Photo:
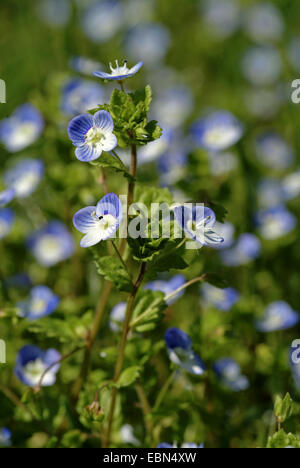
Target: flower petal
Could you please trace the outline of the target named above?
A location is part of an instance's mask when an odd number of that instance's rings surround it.
[[[76,154],[77,159],[83,162],[89,162],[99,158],[102,152],[102,144],[100,144],[93,146],[88,144],[84,144],[84,145],[77,147],[75,151],[75,156]]]
[[[101,129],[104,133],[110,133],[113,131],[114,125],[113,120],[109,112],[105,111],[102,110],[95,113],[94,118],[94,124],[95,124],[97,128]]]
[[[94,117],[89,114],[83,114],[79,116],[78,116],[71,120],[71,121],[68,126],[68,136],[75,146],[77,146],[84,143],[85,141],[84,137],[89,130],[93,125],[93,118]]]
[[[96,227],[96,222],[94,218],[92,217],[92,213],[96,211],[96,207],[92,206],[91,206],[84,208],[79,211],[74,215],[73,219],[73,223],[76,229],[81,232],[83,233],[87,233],[91,230]]]
[[[87,248],[97,244],[98,243],[103,240],[103,231],[96,227],[92,229],[88,231],[88,232],[82,239],[80,243],[80,246],[83,248]]]
[[[129,75],[133,75],[137,73],[143,65],[143,62],[141,61],[139,62],[135,65],[135,66],[131,68],[129,73],[131,74]]]
[[[101,143],[103,151],[111,151],[118,145],[117,138],[113,133],[109,133],[101,142]]]
[[[111,215],[118,220],[120,225],[120,223],[123,217],[122,207],[121,202],[119,198],[116,194],[112,193],[110,193],[106,195],[98,202],[96,210],[96,214],[98,217],[109,214]]]

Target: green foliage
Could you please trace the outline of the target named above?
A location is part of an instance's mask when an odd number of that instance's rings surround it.
[[[141,368],[138,366],[133,366],[124,370],[115,385],[119,388],[131,386],[139,377],[140,376]]]
[[[137,332],[146,332],[155,329],[156,325],[163,317],[163,312],[167,306],[164,300],[164,294],[160,292],[156,291],[145,290],[140,292],[137,297],[136,304],[134,309],[133,314],[131,325]]]
[[[128,273],[119,258],[114,257],[110,256],[102,256],[94,250],[93,255],[94,255],[94,259],[98,273],[102,276],[107,280],[113,282],[119,291],[131,292],[133,287],[132,281]]]
[[[294,404],[292,399],[291,398],[289,393],[288,392],[283,400],[280,396],[277,396],[275,401],[274,408],[275,416],[278,422],[280,423],[284,423],[293,413]]]
[[[133,178],[129,173],[127,169],[116,157],[111,154],[107,153],[103,153],[99,159],[90,163],[91,165],[102,168],[107,168],[111,169],[117,173],[120,173],[130,180],[133,180]]]
[[[280,431],[274,434],[273,436],[269,437],[268,441],[267,448],[275,449],[292,448],[300,448],[300,438],[299,438],[294,435],[290,433],[287,434],[284,430],[280,430]]]

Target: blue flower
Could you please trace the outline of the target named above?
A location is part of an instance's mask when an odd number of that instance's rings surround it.
[[[81,241],[80,245],[84,248],[93,246],[101,241],[109,239],[115,234],[119,227],[123,217],[122,205],[119,198],[113,193],[105,195],[98,203],[97,206],[90,206],[82,209],[75,214],[73,218],[73,224],[77,230],[85,234]]]
[[[100,43],[105,42],[112,38],[119,30],[123,23],[123,8],[121,2],[117,0],[102,0],[92,4],[85,11],[83,15],[81,24],[84,32],[89,39],[96,43]]]
[[[239,298],[239,294],[234,288],[228,287],[230,288],[221,289],[207,283],[204,283],[201,287],[202,294],[205,302],[214,305],[218,309],[224,311],[228,311],[238,302]]]
[[[64,113],[69,116],[74,116],[88,111],[94,109],[100,105],[104,103],[105,97],[103,88],[97,83],[92,82],[87,80],[79,79],[72,79],[65,84],[62,91],[61,108]]]
[[[116,62],[116,67],[114,68],[110,62],[110,67],[111,73],[109,73],[98,71],[94,72],[94,75],[97,77],[108,80],[123,81],[123,80],[134,76],[140,69],[143,65],[143,62],[138,62],[134,67],[130,68],[127,67],[127,60],[124,60],[123,65],[119,66],[117,59]]]
[[[285,200],[291,200],[299,197],[300,193],[300,171],[298,168],[298,170],[292,173],[287,175],[282,181],[281,187],[283,194],[284,201]]]
[[[2,208],[4,209],[0,209],[0,239],[2,239],[7,236],[10,232],[12,228],[15,218],[14,212],[11,209],[7,208]]]
[[[171,328],[166,331],[165,336],[165,340],[167,345],[169,357],[174,364],[179,366],[191,373],[197,375],[202,375],[206,370],[205,366],[199,356],[193,351],[191,338],[186,333],[181,330],[177,328]]]
[[[190,206],[184,205],[186,206],[179,206],[175,207],[174,212],[176,220],[180,227],[183,229],[187,236],[203,246],[209,246],[211,247],[224,242],[224,239],[217,234],[213,229],[216,222],[216,217],[214,212],[209,208],[199,205]]]
[[[255,151],[257,159],[271,169],[275,169],[282,170],[287,168],[293,164],[295,157],[294,151],[286,141],[279,135],[273,132],[262,133],[256,140],[255,143]]]
[[[300,71],[300,36],[293,37],[289,45],[288,52],[288,57],[291,64],[295,69],[295,70]]]
[[[7,447],[11,446],[11,438],[12,434],[11,432],[8,428],[4,427],[0,428],[0,447]]]
[[[177,443],[173,443],[173,445],[170,444],[165,442],[163,442],[159,444],[158,443],[157,448],[170,448],[174,449],[178,448],[177,445]],[[181,446],[181,448],[204,448],[204,444],[200,444],[199,447],[197,444],[193,443],[183,443]]]
[[[228,266],[238,266],[246,264],[250,262],[258,257],[261,251],[261,243],[257,237],[253,234],[249,233],[243,233],[238,239],[236,243],[233,247],[226,249],[220,253],[224,264]]]
[[[281,203],[284,199],[284,191],[282,186],[278,180],[273,178],[263,178],[260,182],[258,186],[257,195],[260,207],[267,208],[273,207]]]
[[[253,40],[259,42],[271,42],[280,39],[283,33],[284,27],[283,19],[281,13],[277,7],[270,3],[259,3],[252,6],[246,11],[245,24],[245,29],[249,37]]]
[[[125,41],[125,46],[126,54],[134,60],[139,60],[143,57],[146,64],[153,66],[158,63],[164,58],[171,43],[170,33],[163,24],[153,23],[141,23],[130,29]]]
[[[36,141],[39,137],[44,127],[44,123],[43,118],[38,110],[30,104],[24,104],[15,110],[15,111],[9,118],[5,119],[0,122],[0,139],[9,152],[17,152],[27,147]]]
[[[299,321],[299,314],[291,308],[289,304],[283,301],[277,301],[268,305],[266,309],[262,318],[256,321],[256,326],[259,331],[264,332],[270,332],[288,329],[296,325]]]
[[[226,175],[230,172],[237,168],[238,162],[236,155],[233,152],[228,151],[224,152],[209,152],[208,155],[210,163],[211,173],[215,176]]]
[[[260,233],[263,238],[270,240],[277,239],[291,232],[295,227],[297,223],[296,217],[287,210],[283,205],[278,205],[280,206],[273,207],[266,210],[260,211],[257,213],[256,220],[258,224]]]
[[[12,188],[8,188],[0,193],[0,207],[4,206],[12,201],[15,196],[15,190]]]
[[[289,351],[289,360],[292,373],[294,379],[295,385],[298,390],[300,390],[300,345],[298,340],[296,340],[292,345]]]
[[[44,163],[40,160],[27,158],[20,161],[11,169],[5,172],[4,177],[4,181],[7,186],[14,191],[15,197],[20,198],[25,198],[31,194],[35,191],[43,176],[44,172]]]
[[[107,152],[113,150],[117,145],[117,139],[113,132],[114,126],[112,117],[107,111],[98,111],[94,116],[87,114],[83,114],[74,118],[69,124],[68,129],[68,133],[73,145],[77,147],[75,151],[75,155],[80,161],[89,162],[99,158],[104,150]]]
[[[56,309],[60,301],[59,297],[54,294],[51,289],[45,286],[35,286],[31,291],[29,300],[22,302],[18,304],[19,311],[19,315],[28,319],[29,320],[35,320],[44,317],[53,313]]]
[[[184,86],[178,86],[176,87],[168,88],[161,91],[157,96],[153,105],[153,109],[152,113],[155,118],[164,129],[166,127],[171,128],[177,128],[183,125],[193,109],[194,100],[189,88]]]
[[[102,64],[92,59],[81,56],[74,56],[70,59],[69,63],[70,67],[75,71],[84,75],[91,76],[93,73],[95,69],[99,68],[103,65]]]
[[[281,56],[275,48],[266,46],[259,46],[257,47],[253,47],[247,50],[242,61],[242,70],[245,77],[253,86],[264,86],[273,85],[280,77],[282,67]]]
[[[158,169],[160,173],[160,181],[162,186],[171,186],[179,180],[182,179],[185,173],[185,169],[187,162],[187,154],[184,148],[177,147],[176,149],[171,148],[159,158],[158,163]]]
[[[199,147],[212,152],[217,152],[225,150],[234,145],[242,138],[244,132],[244,128],[234,115],[227,111],[220,110],[213,113],[203,119],[196,121],[191,130],[192,131],[192,135]]]
[[[232,246],[234,242],[234,238],[235,228],[233,224],[229,222],[222,223],[218,222],[216,222],[215,227],[214,227],[218,233],[224,240],[224,242],[216,245],[213,247],[216,249],[222,249],[222,250]]]
[[[53,266],[62,261],[72,256],[75,247],[73,237],[67,229],[64,224],[59,221],[52,221],[29,237],[28,242],[28,246],[39,263],[44,266],[49,267]]]
[[[109,323],[110,329],[114,332],[120,332],[122,327],[121,327],[125,317],[126,306],[127,306],[126,302],[123,302],[116,304],[111,311],[109,319]]]
[[[241,374],[241,370],[239,365],[234,359],[228,358],[223,358],[219,360],[214,364],[214,369],[222,384],[229,389],[236,392],[242,391],[248,389],[249,385],[249,381],[247,377]]]
[[[200,4],[203,11],[203,19],[204,23],[209,31],[209,33],[220,39],[228,37],[236,31],[240,25],[241,15],[241,9],[238,3],[234,0],[205,0],[204,4]]]
[[[38,384],[42,375],[47,368],[58,361],[61,357],[60,353],[54,349],[51,349],[44,351],[37,347],[30,345],[25,345],[19,352],[17,356],[16,365],[14,370],[15,374],[21,382],[28,386],[34,387]],[[56,374],[60,368],[60,363],[58,363],[49,370],[42,381],[42,386],[50,386],[54,384],[56,380]]]
[[[180,275],[175,275],[173,278],[168,281],[158,280],[146,284],[145,289],[151,290],[154,291],[161,291],[167,296],[172,293],[178,289],[186,283],[186,279],[184,275],[178,274]],[[174,296],[168,302],[167,300],[168,305],[172,305],[175,302],[184,294],[184,290],[182,290]]]

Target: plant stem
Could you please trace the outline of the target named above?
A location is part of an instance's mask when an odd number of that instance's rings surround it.
[[[131,280],[131,275],[129,271],[128,270],[127,266],[124,261],[117,247],[114,242],[115,241],[111,241],[115,251],[116,251],[117,254],[120,260],[128,275]]]
[[[144,417],[145,426],[147,431],[147,434],[150,442],[152,440],[153,422],[150,418],[151,418],[151,416],[152,410],[145,392],[143,386],[139,383],[137,383],[135,388],[139,398]]]
[[[153,411],[157,411],[159,408],[164,399],[171,384],[175,375],[176,371],[177,370],[174,370],[165,383],[158,395],[154,406],[153,409]]]
[[[125,171],[127,172],[127,169],[125,165],[121,159],[118,155],[113,149],[111,152],[114,157],[115,155],[115,157],[120,163]]]
[[[198,277],[186,283],[182,286],[165,297],[164,300],[166,302],[168,301],[180,292],[190,286],[197,282],[201,282],[205,280],[206,274],[204,274],[200,277]]]
[[[130,181],[128,185],[127,209],[127,222],[128,220],[128,211],[131,204],[133,203],[134,197],[135,181],[137,169],[137,148],[135,144],[132,144],[131,149],[131,156],[130,173],[131,177],[132,175],[133,180]],[[124,238],[121,243],[120,250],[121,255],[123,255],[125,250],[126,244],[126,238]]]
[[[142,283],[146,270],[146,264],[142,263],[139,275],[135,284],[132,292],[128,300],[125,317],[122,334],[121,341],[119,347],[118,356],[115,368],[113,381],[117,382],[120,376],[122,369],[125,355],[125,351],[127,340],[128,335],[130,328],[130,323],[133,311],[134,304],[137,293]],[[110,406],[108,417],[108,421],[107,430],[104,439],[104,447],[109,447],[110,443],[111,433],[116,400],[118,390],[115,386],[112,391],[111,401]]]

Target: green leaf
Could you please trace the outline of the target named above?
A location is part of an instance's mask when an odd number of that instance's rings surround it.
[[[292,399],[291,398],[289,393],[288,392],[283,400],[280,396],[276,396],[274,407],[274,412],[277,420],[281,423],[285,421],[291,416],[293,412],[293,408],[294,404]]]
[[[288,434],[283,431],[285,430],[279,430],[281,431],[277,432],[272,436],[268,438],[267,448],[284,448],[289,447],[300,448],[300,440],[294,435],[290,433]]]
[[[218,288],[223,289],[227,288],[228,287],[228,283],[225,279],[221,277],[217,274],[213,273],[208,273],[204,275],[203,280],[203,281],[208,283]]]
[[[127,292],[131,292],[133,288],[133,284],[131,279],[128,273],[122,264],[119,258],[108,256],[101,257],[97,252],[93,251],[94,259],[98,273],[103,276],[107,280],[112,282],[116,287],[120,291]]]
[[[28,325],[28,329],[31,333],[35,333],[48,338],[54,338],[63,343],[71,343],[76,346],[81,344],[85,340],[87,331],[89,329],[92,322],[92,313],[87,313],[81,317],[68,317],[68,320],[45,317]]]
[[[127,387],[131,385],[138,379],[140,375],[141,369],[139,366],[132,366],[123,371],[119,379],[116,384],[117,388]]]
[[[109,168],[115,171],[116,172],[121,173],[127,178],[131,180],[135,180],[134,179],[127,170],[127,169],[117,158],[112,155],[108,153],[103,153],[98,160],[94,161],[90,163],[91,165],[103,168]]]
[[[156,325],[164,316],[163,311],[167,308],[167,304],[163,301],[165,296],[162,292],[156,291],[144,290],[139,292],[133,314],[131,325],[132,328],[141,333],[155,329]]]

